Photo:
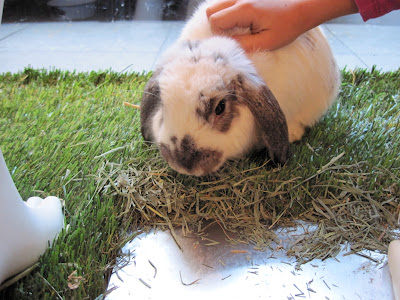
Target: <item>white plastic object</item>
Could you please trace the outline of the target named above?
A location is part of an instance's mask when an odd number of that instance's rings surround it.
[[[393,292],[396,300],[400,300],[400,240],[394,240],[389,244],[388,253],[388,262],[391,275],[392,279]]]
[[[37,197],[28,198],[27,202],[22,200],[8,170],[0,148],[0,283],[9,277],[18,273],[33,265],[46,250],[49,242],[51,243],[64,226],[64,218],[61,203],[59,198],[51,196],[44,199]]]

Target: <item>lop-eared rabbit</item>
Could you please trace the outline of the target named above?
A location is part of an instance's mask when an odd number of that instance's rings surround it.
[[[306,127],[314,125],[326,112],[337,96],[340,83],[340,74],[328,42],[320,28],[315,28],[302,35],[289,45],[274,51],[262,51],[246,54],[240,46],[233,38],[213,35],[206,14],[206,8],[216,0],[202,3],[185,25],[179,38],[164,54],[153,75],[145,86],[141,102],[141,128],[144,139],[157,145],[163,157],[173,169],[181,173],[200,176],[216,171],[229,159],[241,157],[255,150],[267,148],[270,159],[278,163],[285,163],[289,157],[289,144],[300,139],[303,135]],[[241,28],[236,30],[234,34],[250,30]]]

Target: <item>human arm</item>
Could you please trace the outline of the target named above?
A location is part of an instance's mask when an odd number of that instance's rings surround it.
[[[246,35],[235,36],[246,52],[252,52],[260,49],[267,50],[273,50],[284,46],[290,43],[303,33],[327,21],[341,16],[358,12],[358,8],[354,0],[225,0],[208,7],[207,12],[212,31],[217,34],[224,34],[225,31],[235,27],[250,28],[252,34]]]

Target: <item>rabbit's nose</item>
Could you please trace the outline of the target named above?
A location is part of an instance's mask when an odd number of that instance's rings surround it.
[[[209,173],[216,169],[216,167],[220,164],[222,157],[222,152],[213,149],[200,147],[199,149],[191,135],[185,135],[180,141],[176,138],[172,141],[174,145],[164,144],[165,143],[160,144],[160,150],[161,154],[171,167],[180,173],[191,175],[201,176]]]

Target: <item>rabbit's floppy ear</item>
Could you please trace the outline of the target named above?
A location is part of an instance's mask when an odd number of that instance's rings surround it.
[[[244,102],[248,106],[254,117],[262,142],[268,150],[271,159],[275,162],[284,164],[289,157],[289,145],[288,128],[285,116],[271,90],[264,84],[254,83],[250,80],[246,80],[243,76],[239,75],[235,81],[235,92],[238,93],[238,100]]]
[[[156,70],[150,78],[146,84],[144,88],[141,100],[140,110],[141,130],[143,136],[146,141],[153,141],[154,137],[152,127],[153,121],[153,117],[158,110],[160,109],[161,105],[160,89],[158,81],[158,78],[162,70]]]

